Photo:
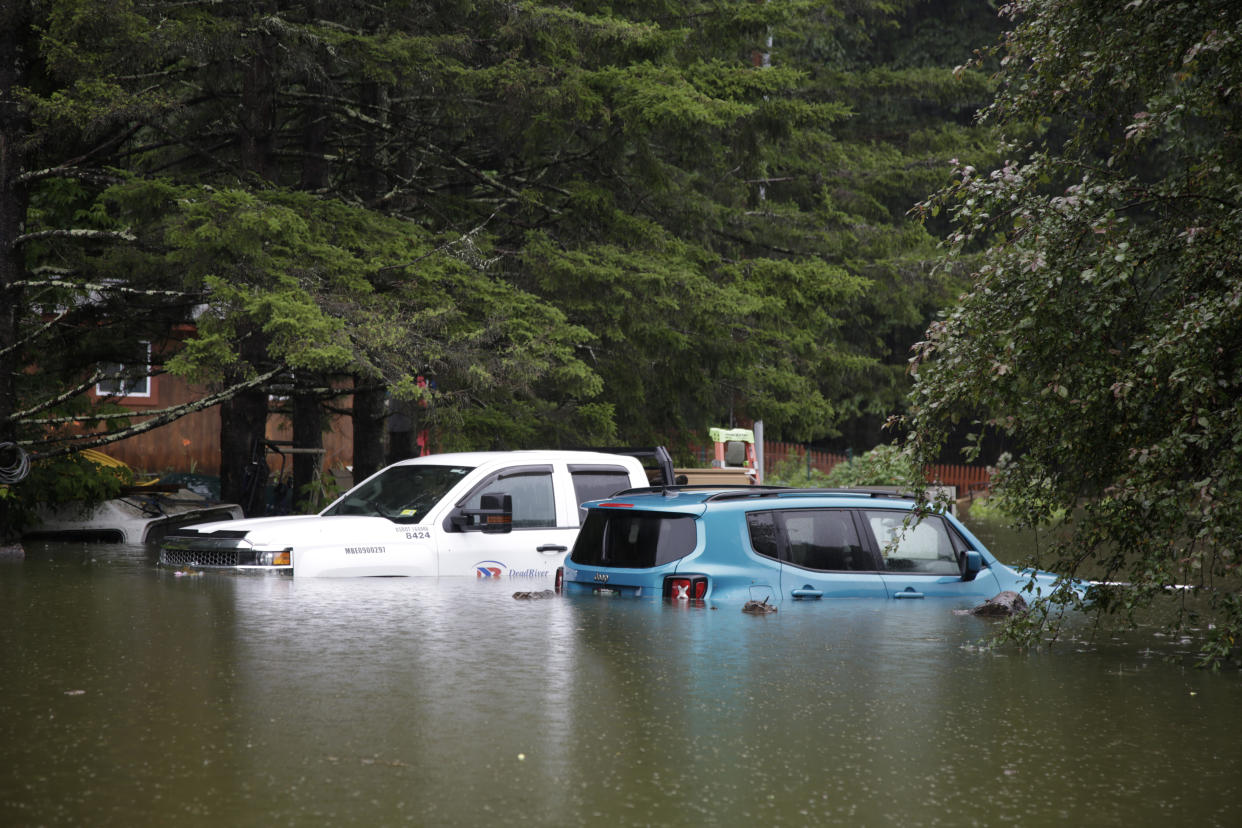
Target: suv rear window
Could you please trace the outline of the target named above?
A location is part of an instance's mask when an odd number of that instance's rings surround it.
[[[693,516],[644,511],[631,512],[614,509],[591,509],[588,513],[569,558],[572,562],[583,565],[625,568],[650,568],[667,564],[684,557],[694,550],[697,542],[696,522]]]

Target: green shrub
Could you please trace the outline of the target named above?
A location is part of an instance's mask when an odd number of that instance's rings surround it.
[[[791,456],[777,464],[767,476],[765,482],[770,484],[803,488],[808,487],[897,486],[912,485],[921,479],[915,468],[905,456],[901,448],[893,444],[879,446],[848,462],[837,463],[828,473],[807,466],[805,453]]]
[[[837,487],[858,486],[907,486],[921,483],[922,477],[900,447],[895,444],[878,446],[847,463],[840,463],[833,467],[825,479],[825,485]]]
[[[765,478],[765,484],[780,486],[788,486],[798,488],[811,488],[828,486],[826,474],[814,468],[808,468],[805,454],[798,454],[787,458],[776,465],[774,469]]]

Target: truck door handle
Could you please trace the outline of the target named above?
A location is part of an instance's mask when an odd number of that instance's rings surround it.
[[[894,599],[924,599],[924,593],[916,591],[911,587],[907,587],[905,590],[894,593]]]
[[[537,547],[537,551],[541,553],[559,553],[567,551],[569,547],[562,545],[546,544]]]
[[[823,594],[821,590],[814,589],[810,584],[791,590],[791,595],[795,600],[812,599],[818,599],[822,598]]]

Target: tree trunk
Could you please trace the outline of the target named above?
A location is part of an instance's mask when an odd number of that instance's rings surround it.
[[[324,412],[317,394],[301,392],[295,389],[292,402],[292,432],[294,449],[323,449]],[[307,514],[320,509],[318,481],[322,468],[323,454],[304,453],[300,451],[293,454],[292,512],[296,514]],[[315,386],[314,378],[310,377],[303,381]]]
[[[26,59],[22,39],[29,31],[29,3],[6,0],[0,4],[0,442],[16,441],[16,425],[11,418],[18,409],[16,376],[28,366],[22,364],[22,351],[17,348],[19,309],[22,305],[22,290],[15,285],[25,276],[24,256],[16,241],[24,230],[29,193],[20,178],[24,170],[29,124],[25,109],[17,99],[15,90],[26,82]]]
[[[223,501],[240,503],[247,516],[265,513],[265,487],[268,475],[265,449],[268,396],[266,389],[261,388],[241,394],[221,406],[221,493]],[[245,169],[269,181],[276,181],[274,148],[276,127],[276,38],[268,32],[256,32],[257,46],[242,68],[241,112],[238,133],[241,162]],[[268,362],[266,343],[255,324],[244,336],[240,349],[242,365],[257,369]]]
[[[241,120],[240,125],[240,155],[243,167],[268,181],[276,182],[275,145],[277,121],[276,90],[276,38],[269,33],[261,32],[258,36],[258,45],[243,71]]]
[[[302,129],[303,159],[300,187],[311,192],[319,192],[327,189],[329,182],[327,154],[327,138],[329,130],[329,121],[326,109],[322,102],[329,90],[323,79],[320,67],[314,66],[308,69],[305,81],[308,101],[304,108]],[[318,16],[318,4],[312,4],[311,11]]]
[[[15,284],[24,277],[24,256],[15,241],[23,231],[28,203],[28,192],[20,177],[24,170],[29,124],[24,108],[17,99],[15,91],[26,82],[26,56],[22,47],[29,25],[29,3],[4,0],[0,4],[0,443],[17,441],[17,429],[13,416],[19,408],[15,378],[28,366],[23,364],[22,349],[17,348],[19,311],[23,303],[22,290]],[[8,513],[8,499],[0,497],[0,546],[17,540]]]
[[[355,482],[365,479],[383,466],[385,454],[384,427],[385,421],[385,393],[382,387],[370,384],[355,374],[354,382],[355,388],[353,399],[353,478]]]
[[[367,380],[356,374],[354,380],[355,391],[353,401],[353,480],[360,481],[382,468],[385,463],[386,390],[377,380]],[[378,125],[364,137],[364,164],[360,186],[369,204],[377,205],[382,199],[389,184],[381,157],[380,142],[383,137],[379,127],[388,120],[389,97],[387,86],[373,82],[363,85],[362,96],[369,108],[368,113]]]
[[[383,126],[387,123],[389,116],[389,96],[387,86],[379,83],[366,83],[361,91],[363,101],[368,105],[368,113],[376,123],[364,136],[360,188],[368,198],[368,204],[373,208],[377,207],[383,199],[389,186],[388,178],[386,173],[387,165],[383,148],[384,139]]]
[[[264,489],[268,474],[265,445],[268,410],[268,393],[264,385],[241,393],[221,405],[221,496],[223,501],[239,503],[248,516],[263,514],[265,510]],[[242,337],[240,349],[242,365],[258,367],[266,362],[266,344],[256,331]]]
[[[268,474],[264,444],[268,406],[267,392],[263,391],[245,391],[221,405],[221,500],[240,504],[248,517],[265,513],[264,495]]]
[[[400,402],[386,420],[388,429],[388,442],[387,463],[390,464],[416,456],[415,424],[416,418],[413,411],[413,405],[408,402]]]

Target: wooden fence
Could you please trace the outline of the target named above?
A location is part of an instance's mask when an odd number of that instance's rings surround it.
[[[837,464],[849,461],[846,455],[814,450],[808,450],[806,446],[795,443],[764,441],[764,474],[765,478],[774,472],[777,467],[793,458],[797,458],[801,468],[808,470],[812,469],[826,474]]]
[[[804,444],[764,441],[764,474],[766,479],[778,466],[792,458],[797,458],[804,468],[810,468],[826,474],[837,464],[850,461],[846,455],[807,449]],[[991,473],[987,467],[952,464],[936,464],[929,469],[928,477],[929,481],[945,485],[956,486],[959,498],[966,496],[971,492],[986,489],[990,486]]]

